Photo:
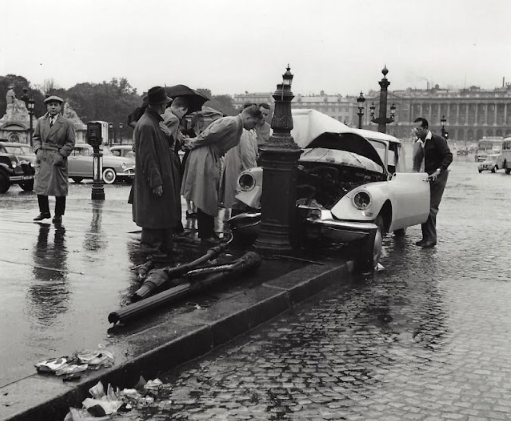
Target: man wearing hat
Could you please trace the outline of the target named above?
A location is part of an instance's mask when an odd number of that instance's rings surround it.
[[[73,123],[61,115],[62,106],[64,101],[58,96],[50,96],[44,100],[48,111],[44,116],[38,119],[33,138],[33,149],[37,156],[36,163],[34,185],[34,191],[37,195],[40,213],[34,220],[40,221],[51,217],[48,196],[55,196],[56,201],[53,221],[56,225],[62,222],[62,217],[65,213],[66,197],[68,193],[68,165],[67,158],[73,150],[75,143],[75,132]]]
[[[132,213],[134,222],[142,228],[141,243],[142,250],[153,254],[165,254],[169,256],[172,251],[172,232],[181,224],[180,171],[173,156],[164,133],[160,126],[163,121],[162,115],[171,99],[167,97],[164,87],[152,87],[148,92],[148,105],[144,113],[137,122],[134,132],[134,141],[136,168],[133,189]]]

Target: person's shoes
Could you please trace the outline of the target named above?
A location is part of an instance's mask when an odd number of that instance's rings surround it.
[[[62,222],[62,216],[60,215],[55,215],[52,220],[53,223],[56,224],[61,224]]]
[[[434,241],[429,241],[424,243],[420,246],[423,248],[432,248],[438,244]]]
[[[418,246],[422,247],[426,242],[426,240],[424,239],[421,240],[416,242],[415,245]]]
[[[207,238],[201,238],[201,244],[210,246],[214,246],[219,245],[220,241],[220,240],[214,237],[209,237]]]
[[[40,221],[42,220],[51,218],[51,214],[49,213],[41,213],[32,220],[36,221]]]

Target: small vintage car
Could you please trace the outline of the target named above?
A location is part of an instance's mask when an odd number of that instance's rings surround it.
[[[103,181],[107,184],[111,184],[118,180],[127,182],[131,182],[134,178],[135,172],[135,162],[133,158],[114,156],[107,146],[102,146],[101,151],[103,155],[102,172]],[[68,158],[68,176],[77,183],[81,182],[84,178],[93,179],[93,148],[88,144],[76,144],[72,152]]]
[[[0,193],[6,193],[12,184],[17,184],[25,191],[33,191],[34,179],[35,170],[34,165],[36,157],[30,146],[22,143],[3,141],[0,142]]]
[[[292,111],[294,129],[291,134],[302,151],[298,164],[298,178],[296,191],[297,221],[296,230],[304,241],[321,239],[337,243],[351,243],[359,245],[356,262],[361,271],[373,270],[378,264],[381,255],[383,235],[392,231],[397,235],[404,235],[406,227],[424,223],[428,217],[430,204],[430,191],[427,173],[402,173],[404,164],[400,141],[392,136],[376,132],[351,128],[315,110],[302,109]],[[228,221],[235,238],[247,238],[257,233],[261,217],[260,204],[263,176],[263,168],[257,167],[243,172],[239,177],[237,199],[249,206],[252,210],[235,216]]]
[[[481,173],[486,170],[490,171],[494,173],[500,169],[505,169],[504,162],[503,154],[499,153],[497,154],[489,154],[485,157],[484,161],[478,164],[478,172]]]

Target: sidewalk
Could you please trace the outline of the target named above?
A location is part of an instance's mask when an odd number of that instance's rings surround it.
[[[7,373],[12,380],[0,387],[0,420],[62,420],[70,406],[79,407],[88,394],[88,389],[99,381],[122,388],[133,386],[142,374],[146,379],[155,378],[159,372],[170,369],[199,356],[285,311],[330,284],[347,281],[353,265],[345,259],[324,258],[313,264],[264,256],[260,267],[255,272],[205,293],[147,315],[124,326],[110,326],[107,321],[108,314],[122,307],[139,284],[129,268],[137,261],[138,229],[131,221],[131,211],[125,202],[126,188],[108,188],[105,202],[91,202],[89,186],[73,186],[63,226],[64,233],[50,224],[32,224],[35,197],[28,195],[12,196],[16,206],[5,206],[9,199],[1,198],[0,232],[12,249],[0,251],[0,265],[13,285],[14,297],[30,290],[31,308],[39,316],[32,320],[25,311],[15,315],[5,314],[14,321],[10,332],[0,331],[3,337],[13,337],[10,352],[25,357],[23,370]],[[67,355],[83,348],[94,349],[99,342],[115,353],[115,365],[108,369],[85,373],[78,382],[64,383],[59,377],[36,374],[33,364],[43,359]],[[21,349],[23,335],[34,337],[35,326],[43,325],[40,342],[34,340],[34,345],[42,354],[30,349]],[[191,261],[195,255],[204,253],[192,240],[183,246],[183,261]],[[41,292],[49,279],[54,284],[60,277],[65,280],[65,292],[61,286]],[[53,345],[45,350],[44,336],[50,337]],[[25,305],[22,301],[7,309]],[[227,250],[235,256],[242,251]],[[38,294],[46,296],[43,301]]]

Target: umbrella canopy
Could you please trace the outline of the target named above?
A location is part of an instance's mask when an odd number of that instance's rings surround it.
[[[185,97],[189,100],[189,105],[188,114],[193,113],[191,112],[201,111],[203,104],[210,99],[208,96],[201,93],[194,89],[190,88],[185,85],[176,85],[169,87],[165,87],[165,90],[168,96],[174,99],[177,97]]]

